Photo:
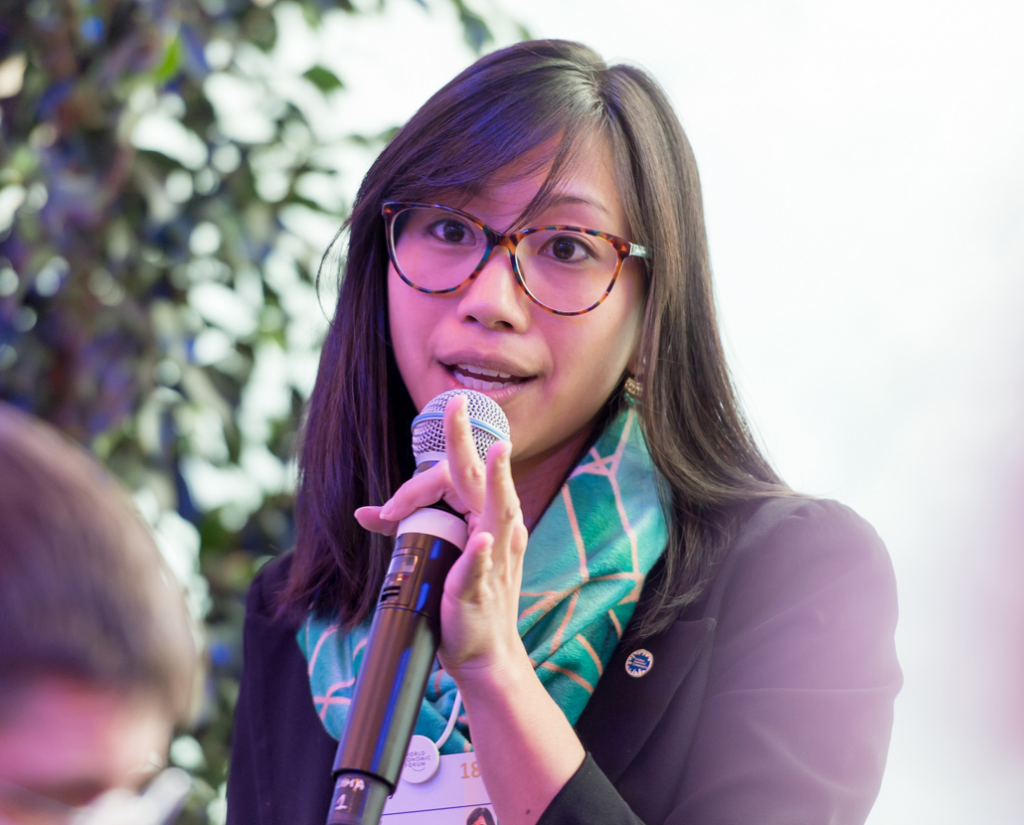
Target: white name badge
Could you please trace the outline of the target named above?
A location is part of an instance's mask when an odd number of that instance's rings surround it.
[[[493,825],[498,825],[474,755],[470,753],[441,755],[437,773],[426,782],[412,783],[401,777],[394,793],[388,800],[382,815],[381,825]]]

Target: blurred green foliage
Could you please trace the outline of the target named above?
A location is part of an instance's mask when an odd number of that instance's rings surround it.
[[[263,0],[0,0],[0,397],[36,414],[85,444],[127,484],[187,592],[193,613],[205,621],[210,672],[199,723],[172,746],[171,759],[193,772],[197,787],[181,822],[222,822],[231,721],[240,671],[244,593],[257,567],[292,544],[293,442],[304,403],[313,385],[320,341],[328,322],[316,295],[315,277],[320,258],[349,208],[342,194],[354,151],[374,154],[392,132],[364,136],[320,125],[348,92],[344,80],[324,64],[301,67],[275,59],[281,26],[302,24],[314,33],[328,17],[380,14],[385,6],[311,0],[286,3]],[[488,23],[463,0],[437,0],[452,3],[467,43],[478,52],[492,39]]]

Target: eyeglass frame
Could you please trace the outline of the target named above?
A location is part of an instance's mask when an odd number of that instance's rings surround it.
[[[391,262],[402,281],[415,290],[427,294],[438,295],[456,292],[477,277],[486,265],[495,249],[500,246],[508,251],[516,283],[533,302],[546,311],[559,316],[578,316],[594,310],[607,298],[613,288],[625,260],[630,257],[648,259],[648,251],[644,246],[627,241],[610,233],[573,225],[541,225],[507,233],[499,232],[469,213],[459,209],[439,204],[399,201],[385,201],[382,205],[388,254]],[[591,305],[583,309],[570,311],[554,309],[540,301],[530,290],[520,270],[517,255],[518,244],[526,237],[539,231],[572,231],[603,239],[615,249],[618,259],[614,272],[601,297]],[[412,208],[439,209],[462,217],[481,229],[488,243],[480,261],[468,277],[455,286],[442,289],[430,289],[414,284],[402,270],[397,260],[393,230],[395,218],[403,211]]]

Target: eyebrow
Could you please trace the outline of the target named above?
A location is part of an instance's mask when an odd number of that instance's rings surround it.
[[[609,211],[603,204],[596,200],[580,195],[575,194],[568,192],[555,192],[551,197],[544,205],[545,209],[553,206],[570,205],[583,205],[592,207],[606,215],[610,215]]]

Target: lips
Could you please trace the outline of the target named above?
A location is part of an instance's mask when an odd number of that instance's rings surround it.
[[[469,389],[485,392],[507,389],[530,379],[531,375],[517,374],[511,366],[504,364],[485,364],[464,362],[460,359],[457,363],[447,364],[445,366],[459,384]]]
[[[491,391],[500,390],[518,383],[521,383],[522,379],[503,372],[465,364],[449,366],[450,371],[459,383],[468,388],[479,391]]]

